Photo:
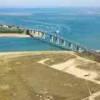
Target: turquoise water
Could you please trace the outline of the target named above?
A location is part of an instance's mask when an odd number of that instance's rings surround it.
[[[45,51],[52,50],[61,50],[61,49],[52,45],[48,44],[44,42],[38,41],[40,40],[35,40],[31,38],[0,38],[0,51],[4,52],[9,51],[33,51],[31,50],[36,51],[38,50],[39,51],[47,50]]]
[[[7,24],[16,25],[27,28],[32,28],[44,30],[50,32],[54,32],[57,30],[61,31],[60,32],[59,34],[67,39],[77,42],[89,48],[96,49],[100,49],[100,8],[41,8],[43,9],[38,8],[35,8],[31,9],[0,9],[0,23],[3,24]],[[36,50],[56,50],[54,49],[59,50],[59,48],[52,46],[48,44],[39,42],[32,39],[26,38],[25,39],[21,38],[20,39],[16,38],[0,38],[0,51],[11,51],[9,50],[16,51],[22,51],[29,50],[27,51]]]

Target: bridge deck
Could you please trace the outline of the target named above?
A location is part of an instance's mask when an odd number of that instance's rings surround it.
[[[79,52],[88,51],[86,50],[89,50],[84,47],[80,46],[80,45],[67,40],[62,37],[61,37],[56,34],[52,34],[39,31],[32,30],[28,30],[25,32],[33,38],[41,40],[49,43],[57,46],[66,50],[69,50]]]

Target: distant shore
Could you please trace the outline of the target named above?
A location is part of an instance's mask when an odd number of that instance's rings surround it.
[[[28,35],[15,33],[10,33],[4,34],[6,33],[0,33],[0,37],[16,37],[20,38],[31,37]]]

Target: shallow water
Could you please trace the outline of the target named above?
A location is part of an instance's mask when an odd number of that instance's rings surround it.
[[[41,41],[32,39],[33,38],[0,38],[0,50],[1,52],[12,51],[40,51],[47,50],[45,51],[50,50],[63,50],[59,48],[54,46]]]

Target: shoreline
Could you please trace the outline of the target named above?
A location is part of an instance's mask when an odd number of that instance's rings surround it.
[[[27,38],[25,37],[29,38],[31,36],[24,34],[12,33],[6,33],[8,34],[4,33],[0,33],[0,38],[3,37],[14,37],[23,38]]]
[[[9,38],[30,38],[30,36],[26,34],[13,33],[0,33],[0,38],[4,38],[2,37]],[[95,50],[95,52],[100,53],[100,52],[99,48],[98,50]],[[2,53],[1,51],[0,53]]]
[[[20,57],[24,56],[35,55],[48,54],[62,54],[63,53],[68,54],[75,55],[75,52],[69,51],[71,52],[67,51],[62,52],[64,51],[55,52],[57,51],[28,51],[30,52],[26,51],[22,51],[24,52],[3,52],[1,53],[0,51],[0,59],[5,58],[5,59],[12,58]]]
[[[71,54],[75,54],[75,52],[71,51],[25,51],[21,52],[23,51],[20,51],[16,52],[0,52],[0,56],[13,55],[20,55],[27,54],[25,55],[30,54],[34,54],[32,55],[39,54],[50,54],[50,53],[54,54],[67,53]]]

